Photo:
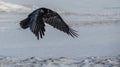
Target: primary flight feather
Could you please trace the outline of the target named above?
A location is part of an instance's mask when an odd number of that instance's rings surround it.
[[[20,22],[20,26],[24,29],[28,28],[29,26],[30,28],[30,29],[37,38],[39,41],[39,37],[42,38],[43,38],[44,34],[45,35],[44,31],[45,33],[45,23],[46,23],[61,31],[65,32],[63,33],[67,33],[67,34],[72,36],[73,37],[78,37],[78,35],[75,30],[71,29],[64,21],[58,13],[49,9],[45,8],[40,8],[34,11],[30,14],[29,14],[27,18],[26,18]]]

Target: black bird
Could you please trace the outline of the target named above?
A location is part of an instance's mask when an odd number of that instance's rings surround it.
[[[44,38],[42,37],[46,34],[44,34],[45,30],[45,23],[46,23],[54,27],[54,28],[58,28],[57,29],[66,33],[69,35],[71,35],[73,37],[78,37],[78,34],[74,32],[76,32],[76,31],[70,28],[64,21],[58,13],[49,9],[45,8],[40,8],[34,11],[30,14],[29,13],[28,17],[21,21],[20,22],[20,26],[24,29],[25,29],[29,27],[30,27],[30,29],[37,38],[39,41],[39,37]]]

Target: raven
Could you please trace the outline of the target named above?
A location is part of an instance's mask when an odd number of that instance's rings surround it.
[[[30,29],[37,38],[39,41],[40,36],[42,39],[43,37],[45,34],[44,35],[45,29],[45,23],[46,23],[52,26],[57,29],[66,33],[69,35],[71,35],[73,37],[78,37],[78,35],[75,30],[74,30],[67,25],[58,13],[54,11],[47,8],[41,8],[37,9],[28,15],[28,17],[21,21],[20,20],[20,24],[21,28],[25,29],[29,27],[30,27]]]

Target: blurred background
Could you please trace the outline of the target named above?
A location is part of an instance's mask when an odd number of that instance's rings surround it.
[[[10,56],[21,57],[29,57],[33,56],[42,57],[62,57],[60,56],[69,57],[78,57],[97,56],[112,56],[120,54],[120,5],[120,1],[118,0],[0,0],[0,49],[0,55]],[[22,30],[19,25],[19,23],[22,19],[26,18],[28,14],[32,12],[34,10],[41,7],[45,7],[53,10],[59,13],[66,22],[69,25],[74,29],[78,31],[77,33],[79,34],[79,38],[73,38],[61,32],[46,24],[46,30],[44,38],[39,40],[33,35],[29,29],[25,30]]]

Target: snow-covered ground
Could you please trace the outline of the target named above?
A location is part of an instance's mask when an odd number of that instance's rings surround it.
[[[22,0],[0,0],[0,51],[0,55],[4,55],[5,56],[0,56],[0,65],[7,65],[2,67],[27,67],[24,65],[28,65],[30,67],[29,65],[36,65],[35,66],[35,67],[39,66],[46,67],[120,67],[120,56],[117,55],[120,55],[120,21],[120,1],[118,0],[33,0],[26,0],[26,3]],[[56,11],[61,15],[68,25],[69,25],[74,29],[78,31],[77,33],[79,34],[79,38],[73,38],[55,29],[48,25],[46,25],[46,29],[45,36],[42,40],[37,40],[35,36],[33,35],[29,29],[25,30],[20,29],[19,25],[19,21],[20,21],[24,18],[31,12],[38,7],[46,7]]]
[[[0,67],[120,67],[120,56],[118,55],[119,56],[104,57],[94,57],[80,58],[68,58],[64,57],[56,58],[43,58],[33,57],[22,59],[15,58],[9,57],[5,57],[1,56],[0,59]]]

